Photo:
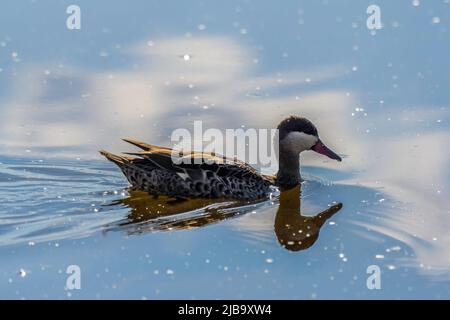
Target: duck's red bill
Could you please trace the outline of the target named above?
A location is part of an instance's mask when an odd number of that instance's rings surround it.
[[[311,149],[316,152],[324,155],[330,158],[338,161],[342,161],[341,157],[334,152],[325,145],[323,144],[321,140],[318,140],[317,142]]]

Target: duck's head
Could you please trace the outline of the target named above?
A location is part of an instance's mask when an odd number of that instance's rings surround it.
[[[283,150],[291,154],[299,154],[306,150],[312,150],[316,152],[338,161],[342,161],[341,157],[326,146],[320,139],[316,128],[311,121],[302,117],[292,116],[285,119],[279,124],[277,128],[279,132],[279,141],[280,151]]]

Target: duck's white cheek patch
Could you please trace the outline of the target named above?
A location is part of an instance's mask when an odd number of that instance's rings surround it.
[[[291,132],[284,138],[282,143],[289,147],[292,150],[299,153],[303,151],[308,150],[313,146],[315,145],[318,140],[317,136],[307,134],[303,132]]]

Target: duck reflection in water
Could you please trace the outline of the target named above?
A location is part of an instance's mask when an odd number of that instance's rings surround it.
[[[122,205],[130,209],[126,220],[118,223],[108,230],[122,230],[130,234],[138,234],[155,231],[168,231],[198,228],[212,224],[253,211],[268,201],[249,202],[245,201],[231,201],[227,199],[178,199],[161,196],[156,198],[149,195],[145,192],[130,190],[130,197],[114,201],[111,205]],[[336,204],[314,216],[305,216],[301,214],[301,184],[287,190],[282,190],[278,198],[279,204],[274,223],[274,231],[281,246],[291,251],[298,251],[307,249],[313,245],[318,238],[320,229],[324,223],[342,208],[342,203]]]
[[[275,218],[274,231],[279,242],[282,246],[291,251],[298,251],[307,249],[313,245],[318,238],[320,230],[324,223],[342,208],[342,204],[340,203],[334,205],[314,216],[303,216],[301,213],[301,185],[295,187],[281,192],[279,200],[279,207]]]

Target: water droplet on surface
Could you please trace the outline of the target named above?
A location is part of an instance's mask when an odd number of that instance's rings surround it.
[[[184,62],[185,61],[189,61],[191,58],[189,54],[184,54],[183,57]]]
[[[432,19],[432,23],[435,24],[439,24],[440,22],[440,18],[436,16],[437,17],[433,17]]]
[[[19,273],[18,271],[19,276],[23,278],[27,276],[27,273],[25,269],[21,268],[20,267]]]

